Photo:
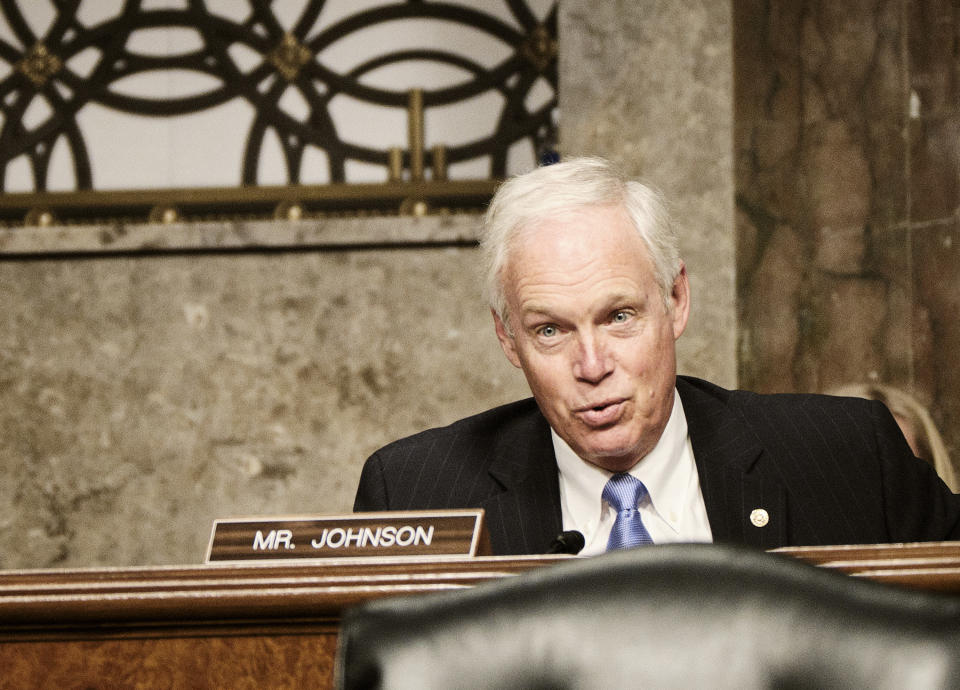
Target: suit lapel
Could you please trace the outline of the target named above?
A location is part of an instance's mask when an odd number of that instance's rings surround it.
[[[483,503],[494,553],[503,554],[544,553],[562,529],[558,472],[548,423],[537,410],[516,429],[500,438],[489,470],[491,477],[504,489]]]
[[[763,548],[774,548],[787,542],[787,505],[785,488],[774,473],[768,471],[770,462],[757,438],[740,416],[723,401],[691,380],[678,376],[677,385],[683,405],[701,486],[714,541],[740,543]]]

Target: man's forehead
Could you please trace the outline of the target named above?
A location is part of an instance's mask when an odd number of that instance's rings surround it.
[[[600,271],[606,266],[634,265],[640,273],[649,271],[653,266],[647,246],[623,210],[613,207],[581,209],[576,212],[547,218],[528,225],[515,233],[505,255],[504,278],[527,274],[530,267],[553,266],[560,270],[594,262],[595,269]]]
[[[611,261],[592,260],[587,256],[580,265],[560,262],[556,265],[542,260],[523,261],[523,255],[507,273],[504,286],[508,302],[518,315],[548,315],[557,318],[601,314],[617,308],[630,307],[642,309],[657,290],[651,264],[635,252],[618,255]]]

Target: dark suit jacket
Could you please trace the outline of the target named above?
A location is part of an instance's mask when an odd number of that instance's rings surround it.
[[[798,394],[761,395],[743,391],[729,391],[695,378],[677,377],[678,384],[714,541],[746,544],[766,549],[783,546],[952,540],[960,538],[960,495],[952,494],[927,463],[915,459],[888,409],[877,401]],[[354,506],[354,511],[484,508],[495,554],[543,553],[562,529],[558,474],[549,427],[533,399],[526,399],[397,441],[372,454],[364,466]],[[769,513],[769,522],[760,528],[751,524],[750,513],[760,507]]]

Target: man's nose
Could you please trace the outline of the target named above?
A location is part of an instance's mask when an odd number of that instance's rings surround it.
[[[589,333],[580,335],[573,371],[577,379],[592,383],[598,383],[611,373],[613,369],[613,359],[602,335],[594,333]]]

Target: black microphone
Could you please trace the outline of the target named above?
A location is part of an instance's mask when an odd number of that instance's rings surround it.
[[[569,554],[574,555],[580,552],[584,547],[585,543],[585,539],[582,533],[576,530],[567,530],[558,535],[552,543],[547,551],[548,554]]]

